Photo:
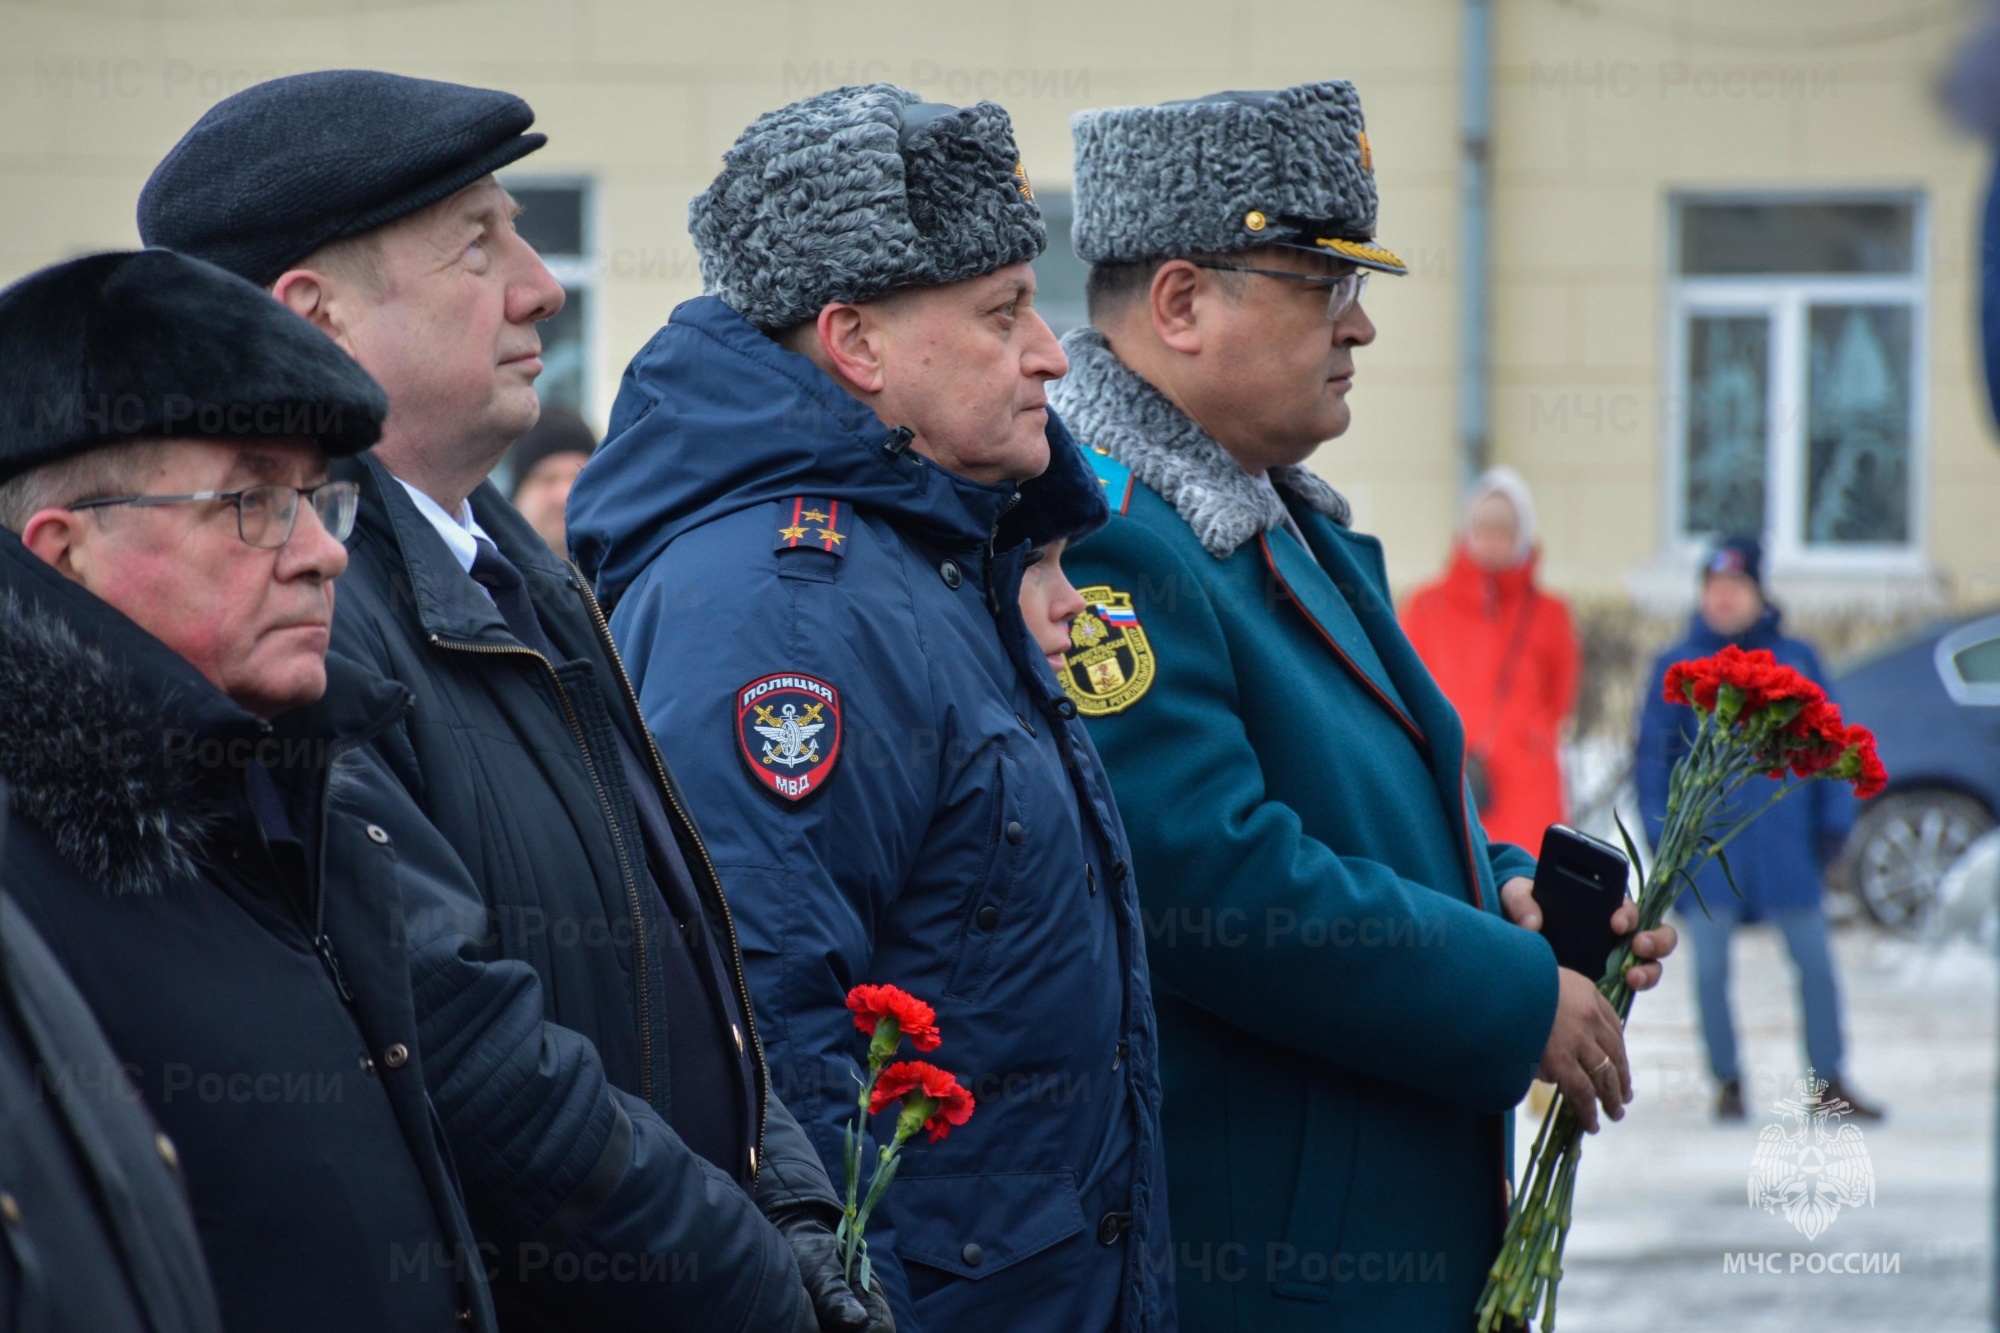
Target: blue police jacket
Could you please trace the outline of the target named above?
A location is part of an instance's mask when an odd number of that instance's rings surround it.
[[[928,1058],[957,1074],[979,1103],[971,1121],[937,1144],[915,1139],[869,1231],[871,1251],[901,1330],[1173,1328],[1152,1008],[1130,851],[1092,742],[1026,630],[1015,601],[1030,549],[994,550],[1000,518],[1052,491],[1093,485],[1079,449],[1052,417],[1050,474],[1025,486],[977,483],[938,467],[806,359],[781,347],[715,297],[682,304],[627,369],[605,444],[579,478],[568,509],[573,553],[605,602],[649,724],[673,754],[735,910],[775,1091],[797,1114],[837,1182],[866,1046],[843,1002],[855,983],[892,983],[935,1005],[945,1044]]]

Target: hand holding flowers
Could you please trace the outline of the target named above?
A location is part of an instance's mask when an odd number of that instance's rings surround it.
[[[1712,859],[1729,875],[1726,845],[1770,807],[1813,780],[1846,780],[1864,800],[1882,791],[1888,779],[1870,731],[1847,724],[1819,686],[1762,650],[1746,652],[1731,645],[1709,658],[1674,664],[1663,683],[1667,701],[1692,707],[1697,721],[1688,751],[1671,770],[1667,814],[1636,904],[1638,935],[1615,953],[1597,988],[1622,1022],[1628,1017],[1634,992],[1635,941],[1660,927],[1667,910],[1684,887],[1701,896],[1692,874]],[[1544,1333],[1551,1333],[1584,1131],[1578,1106],[1559,1092],[1543,1121],[1500,1249],[1477,1307],[1479,1333],[1521,1328],[1538,1309]],[[1713,831],[1736,792],[1757,776],[1781,779],[1788,775],[1805,781],[1781,786],[1767,801],[1720,834]],[[1633,865],[1640,861],[1628,835],[1625,845]]]

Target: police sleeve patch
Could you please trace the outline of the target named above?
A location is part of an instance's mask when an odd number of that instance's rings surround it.
[[[1080,713],[1088,717],[1117,714],[1136,704],[1149,690],[1156,676],[1156,660],[1133,607],[1131,594],[1102,584],[1079,589],[1087,607],[1070,622],[1070,649],[1065,653],[1061,685]]]
[[[779,673],[760,677],[740,689],[736,700],[739,749],[752,774],[771,792],[791,802],[801,801],[826,786],[840,754],[843,727],[838,690],[817,678],[797,673]]]

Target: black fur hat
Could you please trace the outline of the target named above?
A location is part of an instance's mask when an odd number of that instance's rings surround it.
[[[380,385],[330,339],[254,285],[214,266],[164,249],[99,254],[45,268],[0,292],[0,481],[95,447],[131,438],[293,438],[314,440],[330,457],[357,454],[378,440],[388,404]]]

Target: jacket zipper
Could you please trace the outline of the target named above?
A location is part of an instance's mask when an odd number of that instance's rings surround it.
[[[629,856],[603,780],[589,750],[586,735],[572,703],[553,666],[543,654],[528,648],[476,644],[446,639],[435,633],[428,634],[430,644],[443,649],[476,654],[529,657],[540,663],[548,673],[584,761],[612,837],[627,892],[629,910],[634,928],[634,966],[639,1015],[639,1034],[641,1046],[641,1098],[651,1105],[653,1101],[652,1040],[645,928],[640,894]]]
[[[759,1100],[755,1150],[750,1177],[753,1188],[763,1164],[769,1076],[744,972],[736,928],[716,868],[692,818],[682,806],[611,635],[605,617],[589,583],[574,564],[569,564],[571,577],[590,612],[600,640],[620,684],[633,719],[644,742],[662,793],[701,857],[715,902],[719,906],[728,940],[731,970],[757,1073]]]

